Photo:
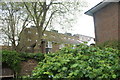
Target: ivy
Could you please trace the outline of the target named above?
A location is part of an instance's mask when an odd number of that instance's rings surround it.
[[[34,59],[38,61],[38,62],[44,59],[44,54],[40,53],[19,53],[15,51],[9,51],[3,50],[2,52],[1,50],[1,55],[2,55],[1,59],[2,63],[6,63],[14,72],[19,72],[21,68],[20,64],[22,60],[23,61],[30,59]]]
[[[42,53],[20,53],[20,56],[22,60],[34,59],[38,61],[40,61],[44,59],[44,54]]]
[[[8,64],[9,67],[16,72],[18,72],[20,68],[21,57],[20,59],[19,55],[21,54],[19,54],[15,51],[1,51],[2,53],[2,57],[1,57],[2,59],[2,63],[4,63]]]
[[[82,78],[90,80],[90,79],[101,80],[105,79],[108,80],[115,79],[120,77],[120,61],[119,54],[117,49],[109,48],[104,48],[102,49],[98,47],[90,47],[86,45],[82,44],[81,43],[78,47],[77,45],[75,49],[72,48],[73,46],[66,47],[59,51],[55,53],[45,54],[45,59],[43,61],[39,62],[38,66],[34,70],[32,75],[31,78],[51,78],[56,79],[67,78],[71,79],[78,78],[82,79]]]
[[[105,41],[107,42],[97,44],[97,46],[101,48],[110,47],[116,49],[118,49],[119,51],[120,47],[120,41],[113,40],[115,41],[111,40],[113,41]]]

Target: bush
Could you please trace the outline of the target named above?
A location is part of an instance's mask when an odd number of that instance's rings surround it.
[[[120,41],[106,41],[106,42],[96,45],[101,48],[109,47],[120,50]]]
[[[20,58],[21,56],[22,60],[34,59],[38,61],[42,61],[44,58],[44,54],[42,53],[20,53]]]
[[[2,63],[6,63],[10,68],[16,72],[19,72],[21,67],[20,64],[21,61],[23,60],[34,59],[38,61],[40,61],[44,59],[44,54],[40,53],[19,53],[15,51],[8,51],[4,50],[0,52],[2,52],[2,58],[1,56],[2,60],[1,58]]]
[[[74,49],[73,50],[73,46],[66,47],[59,51],[60,52],[55,53],[45,54],[45,59],[43,61],[39,62],[38,66],[34,70],[31,78],[57,78],[55,79],[67,78],[72,79],[77,78],[91,79],[99,80],[106,79],[108,80],[113,79],[120,77],[120,59],[118,55],[118,50],[110,48],[107,48],[101,49],[97,47],[88,47],[87,45],[81,44]]]
[[[1,51],[2,53],[2,58],[1,56],[2,60],[2,63],[4,63],[8,64],[9,67],[16,72],[18,72],[20,68],[21,57],[20,59],[19,55],[20,54],[15,51],[8,51],[4,50],[6,51]]]

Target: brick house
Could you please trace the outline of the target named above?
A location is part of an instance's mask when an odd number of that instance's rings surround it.
[[[56,31],[45,31],[42,38],[41,47],[42,53],[55,52],[65,46],[69,44],[79,44],[80,42],[77,37],[74,37],[72,36],[59,33]],[[26,28],[22,31],[20,35],[20,39],[19,43],[21,43],[17,46],[22,50],[20,51],[27,52],[34,52],[34,48],[36,44],[38,37],[37,29],[34,27],[30,27],[32,28]]]
[[[76,34],[78,35],[73,35],[73,36],[69,33],[64,34],[60,33],[56,32],[58,31],[52,30],[54,31],[45,31],[42,38],[41,47],[41,52],[44,53],[55,52],[60,49],[70,44],[76,45],[82,43],[80,42],[84,42],[86,40],[87,42],[91,40],[92,39],[94,38],[90,37],[81,35]],[[37,34],[38,36],[37,29],[34,27],[30,27],[32,28],[25,28],[20,34],[20,38],[18,48],[21,50],[19,51],[26,52],[34,52],[34,48],[36,44],[38,38]]]
[[[96,43],[102,43],[106,41],[111,41],[118,40],[120,39],[119,35],[120,29],[119,30],[120,26],[120,21],[119,23],[120,19],[119,21],[120,17],[119,13],[120,11],[120,2],[108,2],[102,1],[104,2],[101,2],[89,10],[85,12],[86,15],[93,16],[94,20],[95,32],[95,37]]]

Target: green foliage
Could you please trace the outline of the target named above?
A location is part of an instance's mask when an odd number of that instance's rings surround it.
[[[120,47],[120,41],[106,41],[106,42],[96,45],[101,48],[108,47],[115,48],[113,49],[118,49],[119,51]]]
[[[20,63],[21,61],[30,59],[34,59],[38,61],[40,61],[44,59],[44,54],[40,53],[19,53],[15,51],[6,51],[5,50],[1,51],[2,53],[2,58],[1,56],[2,60],[1,58],[2,63],[6,63],[10,68],[16,72],[19,72],[20,68],[21,68]]]
[[[20,58],[21,56],[22,60],[34,59],[38,61],[40,61],[44,59],[44,54],[42,53],[20,53]]]
[[[20,58],[18,53],[15,51],[2,51],[2,58],[1,56],[2,60],[2,63],[7,63],[10,68],[15,71],[18,72],[20,68],[20,65],[19,65],[21,61],[21,58]]]
[[[120,59],[118,54],[118,50],[110,48],[107,48],[101,49],[98,47],[90,47],[86,45],[82,44],[81,44],[74,49],[73,50],[73,46],[66,47],[59,51],[60,52],[55,53],[45,54],[45,59],[43,61],[39,62],[38,66],[37,66],[33,72],[32,77],[33,78],[51,78],[55,79],[68,78],[72,79],[77,78],[82,78],[91,79],[100,80],[104,79],[108,80],[113,79],[120,77]]]

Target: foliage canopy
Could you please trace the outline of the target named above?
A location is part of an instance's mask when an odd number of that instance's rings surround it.
[[[114,79],[118,77],[120,77],[120,60],[118,52],[118,50],[110,48],[107,48],[101,49],[97,47],[90,47],[86,45],[82,44],[81,44],[74,49],[73,50],[73,46],[66,47],[61,50],[58,52],[57,53],[45,54],[45,59],[43,61],[39,62],[38,66],[37,66],[33,72],[32,78],[51,78],[56,79],[67,78],[74,79],[72,78],[76,78],[97,79],[95,80],[108,79],[106,80]]]

